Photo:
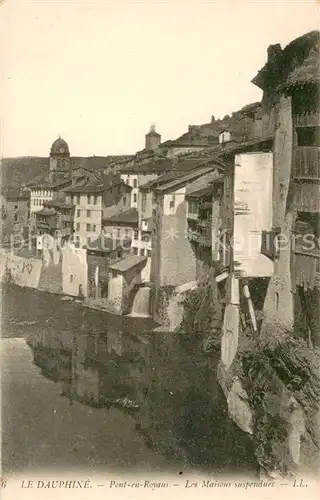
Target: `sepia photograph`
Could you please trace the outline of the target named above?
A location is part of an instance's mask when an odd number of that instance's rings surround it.
[[[5,500],[54,499],[116,499],[237,498],[316,500],[320,494],[320,2],[315,0],[149,0],[2,0],[0,7],[1,104],[0,109],[0,198],[1,458],[0,490]]]

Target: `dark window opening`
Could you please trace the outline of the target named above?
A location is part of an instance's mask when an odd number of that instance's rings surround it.
[[[320,245],[320,213],[298,212],[297,217],[295,224],[295,248],[307,250],[319,249]]]
[[[297,144],[298,146],[315,147],[320,147],[320,127],[300,127],[296,129],[297,137]]]

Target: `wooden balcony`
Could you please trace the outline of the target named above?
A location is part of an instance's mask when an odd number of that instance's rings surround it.
[[[320,289],[320,249],[316,248],[312,250],[305,250],[299,245],[294,249],[293,258],[293,284],[296,286],[300,286],[306,289],[313,289],[315,288]]]
[[[295,120],[295,126],[298,127],[318,127],[320,123],[320,113],[315,111],[315,112],[304,113],[302,114],[296,115]]]
[[[277,249],[276,240],[277,242],[277,237],[281,232],[281,228],[276,227],[278,228],[272,228],[272,230],[270,231],[262,231],[261,248],[261,253],[266,256],[273,261],[279,256],[279,250]]]
[[[198,220],[199,217],[198,212],[187,212],[187,219],[194,220]]]
[[[299,146],[295,147],[293,152],[294,156],[293,161],[293,175],[295,179],[300,180],[320,180],[320,147],[303,146],[297,147]]]
[[[198,224],[195,230],[190,229],[187,235],[188,240],[199,244],[199,245],[211,247],[212,245],[212,240],[211,221],[208,222],[199,224]]]

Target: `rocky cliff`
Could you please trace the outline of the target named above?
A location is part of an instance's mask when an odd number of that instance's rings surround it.
[[[232,363],[228,367],[223,363],[225,345],[221,341],[223,329],[222,320],[223,305],[211,278],[207,277],[196,290],[189,292],[184,303],[184,314],[179,333],[194,337],[194,342],[201,343],[203,355],[216,358],[216,353],[220,351],[220,361],[211,365],[226,398],[229,417],[251,438],[256,459],[260,466],[262,474],[273,478],[313,473],[319,468],[320,378],[320,348],[310,348],[304,340],[296,337],[291,330],[262,328],[263,333],[255,338],[249,333],[239,330],[239,337]]]

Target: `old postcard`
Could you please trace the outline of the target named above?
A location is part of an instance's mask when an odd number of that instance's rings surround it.
[[[320,40],[319,23],[320,5],[318,1],[178,0],[163,1],[3,0],[0,9],[1,39],[1,194],[0,243],[1,339],[1,495],[5,500],[88,499],[250,498],[306,500],[319,498],[320,334]]]

